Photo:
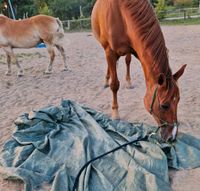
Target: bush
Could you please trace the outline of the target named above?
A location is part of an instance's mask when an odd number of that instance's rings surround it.
[[[160,20],[164,18],[165,18],[165,13],[166,15],[165,10],[165,0],[157,0],[159,1],[155,4],[155,8],[158,19]]]
[[[193,2],[193,0],[174,0],[174,4],[179,7],[192,6]]]
[[[47,4],[45,2],[44,6],[39,8],[38,12],[41,14],[47,15],[51,15],[52,13]]]

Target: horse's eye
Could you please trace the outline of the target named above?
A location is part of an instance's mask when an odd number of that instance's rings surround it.
[[[166,104],[162,104],[160,105],[161,109],[166,110],[168,110],[170,106],[170,104],[168,103],[164,103]]]

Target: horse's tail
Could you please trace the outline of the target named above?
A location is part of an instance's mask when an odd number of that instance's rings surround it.
[[[63,25],[59,18],[55,18],[56,20],[56,22],[58,26],[57,30],[53,35],[53,41],[55,44],[59,42],[64,36],[64,30]]]
[[[63,25],[60,19],[58,18],[56,18],[56,23],[57,21],[58,27],[57,32],[62,33],[64,34],[64,30]]]

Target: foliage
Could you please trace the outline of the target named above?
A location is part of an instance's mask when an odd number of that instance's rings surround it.
[[[43,14],[54,15],[52,16],[58,17],[62,20],[67,20],[90,17],[93,6],[96,0],[12,0],[13,6],[17,16],[17,18],[29,17],[38,14]],[[165,11],[170,7],[173,11],[173,8],[187,6],[196,6],[196,8],[199,4],[199,0],[149,0],[154,7],[156,8],[156,12],[158,16],[159,20],[165,17]],[[11,16],[9,8],[5,11],[4,9],[6,15]],[[7,2],[7,0],[0,0],[0,2],[2,6],[0,6],[2,12],[3,2]]]
[[[51,11],[48,6],[49,1],[46,1],[46,2],[43,0],[33,0],[34,4],[35,8],[36,6],[37,12],[37,13],[41,14],[50,15],[52,14]]]
[[[83,4],[83,12],[84,16],[86,16],[87,17],[91,15],[92,9],[94,4],[96,0],[85,0]]]
[[[48,15],[52,15],[51,10],[49,9],[47,4],[45,4],[45,5],[39,8],[38,12],[41,14]]]
[[[75,18],[78,18],[80,15],[80,0],[67,0],[67,3],[66,0],[53,0],[50,5],[50,7],[54,16],[56,16],[63,20]]]
[[[199,6],[200,1],[198,0],[193,0],[192,5],[195,7]]]
[[[174,0],[167,0],[165,1],[167,6],[173,6],[174,4]]]
[[[158,1],[155,6],[155,8],[158,19],[163,19],[165,16],[165,0],[158,0]]]
[[[67,19],[71,19],[75,18],[76,19],[81,17],[79,16],[89,17],[91,13],[93,5],[95,1],[95,0],[59,0],[53,0],[50,4],[50,6],[52,10],[54,16],[56,16],[60,17],[60,18],[65,20]],[[80,14],[82,13],[83,15]]]
[[[59,17],[63,20],[71,19],[76,18],[76,19],[81,17],[79,16],[85,17],[89,17],[91,14],[92,9],[93,5],[96,0],[12,0],[13,7],[15,12],[17,16],[17,18],[23,18],[25,14],[29,17],[38,14],[45,14],[52,15],[58,17]],[[1,11],[2,13],[3,3],[7,2],[7,0],[0,0],[1,7]],[[5,14],[9,16],[10,12],[9,7],[5,12]],[[83,14],[81,16],[80,12],[81,13]]]
[[[193,2],[193,0],[174,0],[174,4],[179,7],[191,6]]]
[[[18,18],[22,18],[25,16],[23,15],[31,16],[36,14],[37,13],[37,9],[34,5],[33,0],[13,0],[12,3],[13,1],[13,6],[15,10],[17,17]]]

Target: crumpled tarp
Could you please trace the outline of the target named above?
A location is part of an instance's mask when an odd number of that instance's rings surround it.
[[[81,106],[75,102],[68,100],[63,100],[60,106],[51,106],[20,116],[15,122],[17,128],[12,137],[4,146],[0,159],[1,163],[5,168],[7,172],[12,171],[12,175],[23,180],[25,184],[25,191],[38,190],[44,184],[51,184],[51,191],[68,191],[72,190],[75,179],[82,166],[88,161],[95,157],[113,149],[127,142],[143,138],[150,132],[154,131],[155,127],[139,123],[130,123],[120,120],[112,120],[107,116],[92,109]],[[168,174],[168,167],[179,169],[188,169],[195,168],[200,166],[200,139],[179,132],[179,134],[176,142],[170,144],[162,143],[158,136],[151,137],[148,141],[140,141],[115,152],[95,161],[86,168],[80,176],[77,188],[78,191],[143,191],[166,191],[171,190]]]

